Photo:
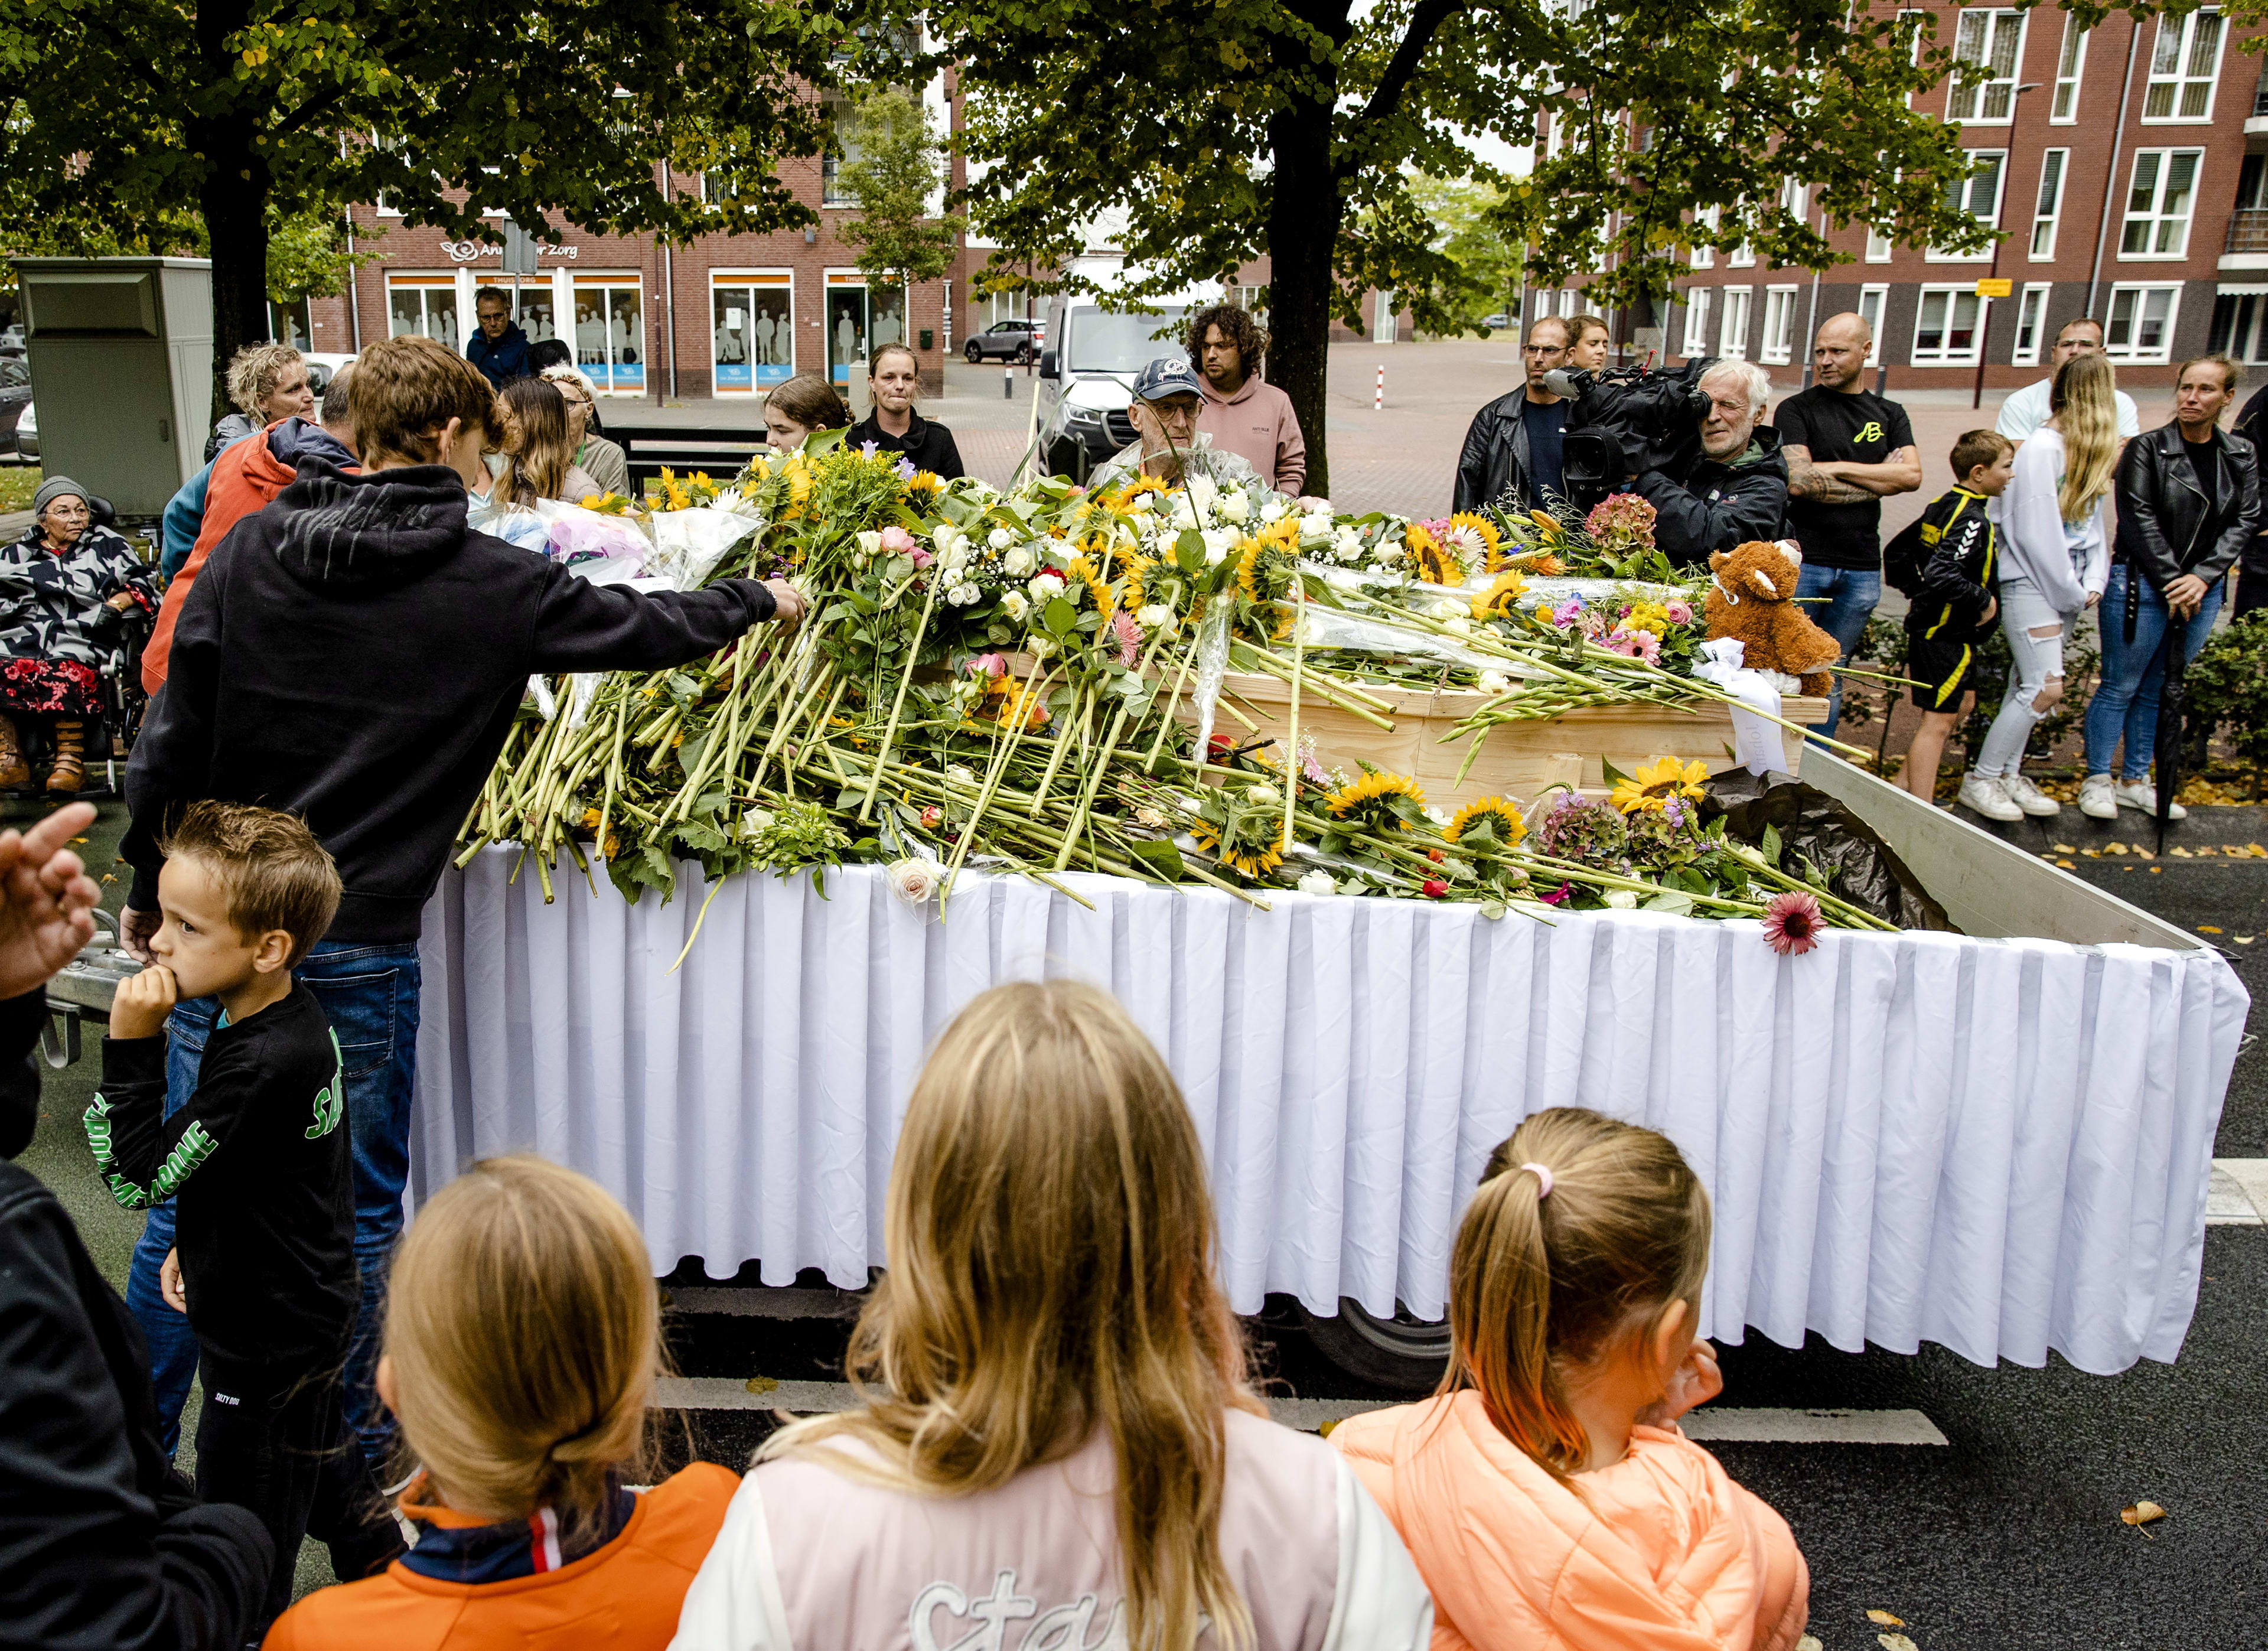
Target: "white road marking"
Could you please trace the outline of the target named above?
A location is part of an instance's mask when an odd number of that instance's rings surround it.
[[[1911,1410],[1871,1411],[1703,1408],[1683,1419],[1684,1431],[1695,1440],[1737,1442],[1947,1446],[1950,1441],[1921,1411]],[[740,1380],[725,1377],[667,1377],[656,1383],[655,1405],[670,1409],[750,1411],[784,1410],[801,1415],[849,1410],[858,1400],[847,1383],[806,1381]],[[1292,1427],[1312,1432],[1351,1417],[1388,1407],[1381,1401],[1270,1398],[1273,1419]]]
[[[2268,1216],[2268,1159],[2214,1159],[2207,1199],[2206,1225],[2264,1225],[2264,1216]]]

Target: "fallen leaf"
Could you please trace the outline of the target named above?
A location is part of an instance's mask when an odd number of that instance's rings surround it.
[[[2138,857],[2146,861],[2156,859],[2154,851],[2138,845],[2133,848],[2132,852]]]
[[[1919,1651],[1913,1640],[1902,1633],[1884,1633],[1877,1635],[1878,1644],[1886,1651]]]
[[[2058,859],[2054,862],[2059,868],[2069,869],[2075,869],[2075,862],[2068,859]]]
[[[88,842],[89,838],[83,837],[71,838],[71,842],[75,844],[82,844]]]
[[[2052,851],[2043,851],[2038,852],[2038,857],[2051,861],[2056,858]]]
[[[2158,874],[2161,873],[2162,868],[2154,865],[2147,868],[2152,874]]]
[[[2198,932],[2210,934],[2220,934],[2224,932],[2222,929],[2217,926],[2207,925],[2198,925]]]
[[[105,874],[101,880],[105,883],[114,883],[117,880],[116,874]]]
[[[2113,842],[2105,845],[2105,852],[2116,855],[2123,855],[2127,852],[2127,845],[2120,842]]]
[[[1865,1613],[1870,1622],[1881,1626],[1901,1628],[1906,1625],[1904,1619],[1888,1611],[1876,1609],[1870,1609]]]
[[[2079,851],[2083,857],[2089,858],[2101,858],[2101,851],[2090,848]]]
[[[2256,842],[2246,844],[2250,855],[2255,858],[2268,858],[2268,847]]]
[[[2218,857],[2219,851],[2212,845],[2200,845],[2194,852],[2198,857]]]
[[[2183,847],[2176,845],[2167,851],[2169,857],[2176,858],[2193,858],[2190,851]]]
[[[2142,1526],[2167,1517],[2166,1510],[2160,1505],[2146,1500],[2123,1509],[2121,1515],[2122,1521],[2131,1526]]]
[[[777,1380],[759,1375],[748,1379],[745,1385],[745,1389],[753,1394],[765,1394],[776,1390],[780,1384]]]
[[[1796,1651],[1825,1651],[1822,1642],[1813,1636],[1807,1633],[1800,1638],[1797,1643]]]
[[[2250,851],[2243,845],[2231,844],[2222,844],[2220,850],[2222,855],[2234,858],[2245,858],[2250,856]]]
[[[2256,937],[2249,935],[2234,937],[2235,942],[2241,945],[2248,945],[2252,944]]]
[[[2051,844],[2051,847],[2057,853],[2068,854],[2075,851],[2073,845],[2058,843]]]

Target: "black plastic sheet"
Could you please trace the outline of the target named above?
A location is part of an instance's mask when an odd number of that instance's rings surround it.
[[[1736,768],[1711,778],[1698,807],[1704,827],[1721,814],[1729,837],[1760,847],[1767,825],[1776,830],[1781,844],[1780,868],[1801,875],[1793,860],[1800,857],[1826,875],[1829,890],[1853,906],[1908,929],[1957,932],[1943,910],[1896,852],[1856,814],[1831,796],[1781,771],[1758,777]]]

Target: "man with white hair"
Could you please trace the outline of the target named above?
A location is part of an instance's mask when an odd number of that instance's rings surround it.
[[[1710,553],[1750,541],[1779,539],[1788,496],[1788,472],[1779,452],[1779,432],[1759,423],[1771,388],[1769,376],[1751,363],[1721,360],[1703,373],[1698,386],[1712,402],[1700,424],[1701,455],[1681,477],[1655,468],[1639,473],[1631,487],[1656,508],[1655,543],[1674,563],[1703,564]]]

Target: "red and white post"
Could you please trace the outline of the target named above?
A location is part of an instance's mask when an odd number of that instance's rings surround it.
[[[1373,405],[1373,410],[1382,410],[1385,370],[1382,363],[1378,369]]]

